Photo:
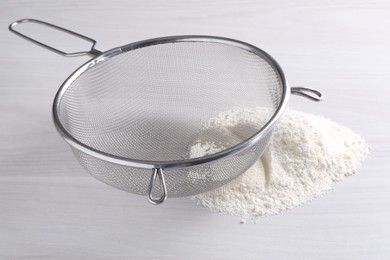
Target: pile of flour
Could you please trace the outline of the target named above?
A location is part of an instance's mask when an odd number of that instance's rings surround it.
[[[368,145],[357,135],[349,129],[322,117],[291,110],[287,110],[274,129],[270,144],[264,155],[248,170],[242,175],[233,181],[222,187],[193,197],[198,204],[207,207],[216,212],[222,212],[247,218],[255,218],[277,214],[284,210],[292,208],[323,194],[331,189],[333,183],[341,180],[346,176],[354,174],[369,151]],[[261,108],[240,108],[221,113],[216,117],[205,123],[205,131],[224,131],[232,129],[231,134],[237,134],[236,128],[246,129],[243,125],[247,122],[250,126],[261,125],[269,118],[269,113]],[[190,157],[197,157],[215,152],[224,148],[220,145],[208,140],[202,140],[202,134],[190,149]]]

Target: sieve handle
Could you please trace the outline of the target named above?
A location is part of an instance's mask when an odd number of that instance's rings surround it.
[[[149,202],[155,205],[158,205],[162,203],[166,200],[167,196],[167,190],[164,175],[162,168],[154,168],[153,171],[150,181],[148,191],[148,198]],[[161,198],[154,198],[152,194],[153,190],[154,186],[155,188],[157,178],[159,178],[159,182],[161,189],[162,193],[160,197]]]
[[[298,95],[302,96],[317,102],[322,100],[323,98],[323,96],[321,92],[315,89],[298,86],[296,87],[291,87],[291,94]]]
[[[85,55],[89,55],[93,57],[100,55],[103,52],[97,51],[94,47],[96,43],[96,40],[72,31],[52,24],[42,21],[34,19],[22,19],[14,22],[9,25],[9,30],[14,33],[40,46],[67,57],[71,57]],[[14,29],[19,25],[23,23],[34,23],[55,29],[76,37],[87,41],[92,44],[90,50],[77,52],[70,52],[72,53],[62,51],[56,48],[50,46],[32,38]]]

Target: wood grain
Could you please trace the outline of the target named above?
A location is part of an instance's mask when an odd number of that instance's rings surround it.
[[[284,1],[247,0],[209,1],[123,1],[75,1],[18,1],[2,0],[0,4],[2,29],[0,37],[0,259],[389,259],[390,229],[388,222],[390,218],[390,138],[387,132],[390,127],[390,113],[387,107],[390,90],[388,82],[390,54],[390,3],[386,1]],[[37,18],[83,33],[98,40],[97,49],[105,50],[128,43],[153,37],[182,34],[204,34],[224,36],[243,40],[258,46],[273,55],[284,69],[291,84],[318,88],[324,92],[325,100],[318,105],[295,96],[291,98],[290,108],[323,115],[352,129],[366,139],[373,148],[370,155],[356,174],[335,185],[335,189],[322,198],[289,211],[282,215],[263,219],[256,224],[249,221],[243,225],[239,218],[212,213],[187,199],[172,199],[158,208],[148,204],[145,198],[118,191],[95,180],[84,172],[77,163],[69,149],[56,132],[51,121],[50,109],[55,92],[66,77],[88,58],[64,58],[33,45],[8,32],[6,25],[20,18]]]

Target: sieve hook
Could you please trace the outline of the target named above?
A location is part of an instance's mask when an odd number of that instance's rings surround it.
[[[94,47],[96,44],[96,40],[83,35],[61,27],[45,22],[40,20],[32,19],[22,19],[14,22],[9,25],[9,30],[14,33],[40,46],[67,57],[71,57],[85,55],[89,55],[93,57],[100,55],[102,52],[95,49]],[[70,52],[72,53],[65,52],[34,39],[16,30],[15,31],[15,27],[23,23],[34,23],[55,29],[84,40],[90,42],[92,45],[89,51]]]
[[[166,200],[167,196],[167,190],[164,175],[162,168],[154,168],[153,171],[153,173],[150,180],[148,191],[148,198],[149,202],[155,205],[158,205],[162,203]],[[155,183],[157,178],[159,178],[159,179],[161,190],[162,193],[160,198],[154,198],[152,194],[153,188],[154,186],[155,188]]]
[[[305,97],[314,101],[321,101],[323,98],[323,96],[321,92],[315,89],[303,87],[298,86],[296,87],[291,87],[291,94],[299,95]]]

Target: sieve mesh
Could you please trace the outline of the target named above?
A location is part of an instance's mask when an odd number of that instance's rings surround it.
[[[269,133],[264,139],[250,148],[240,153],[212,162],[190,167],[164,170],[165,179],[169,197],[182,197],[194,195],[208,191],[219,187],[229,182],[250,168],[253,164],[261,155],[268,143],[270,135]],[[147,195],[151,172],[150,170],[120,165],[101,160],[80,151],[76,149],[72,149],[82,167],[90,173],[95,178],[109,185],[122,190],[136,194],[143,195]],[[157,185],[154,190],[154,196],[157,197],[161,195],[161,187]]]
[[[126,51],[96,64],[86,70],[68,86],[60,101],[58,111],[59,121],[67,132],[80,142],[105,153],[135,160],[162,161],[185,160],[189,158],[189,148],[202,130],[205,122],[222,112],[239,107],[264,107],[275,113],[281,101],[283,93],[282,81],[278,72],[268,60],[246,49],[224,43],[209,41],[181,41],[177,42],[161,43]],[[216,188],[228,182],[248,169],[259,157],[267,146],[271,132],[247,149],[212,162],[194,166],[164,170],[169,197],[180,197],[196,194]],[[121,165],[99,159],[73,148],[74,153],[83,167],[98,179],[110,185],[129,192],[146,195],[151,175],[151,170]],[[229,148],[244,141],[256,133],[260,129],[243,129],[241,137],[228,140],[224,137],[216,135],[209,137],[216,142],[223,142],[225,147]],[[156,186],[156,195],[160,192]]]

